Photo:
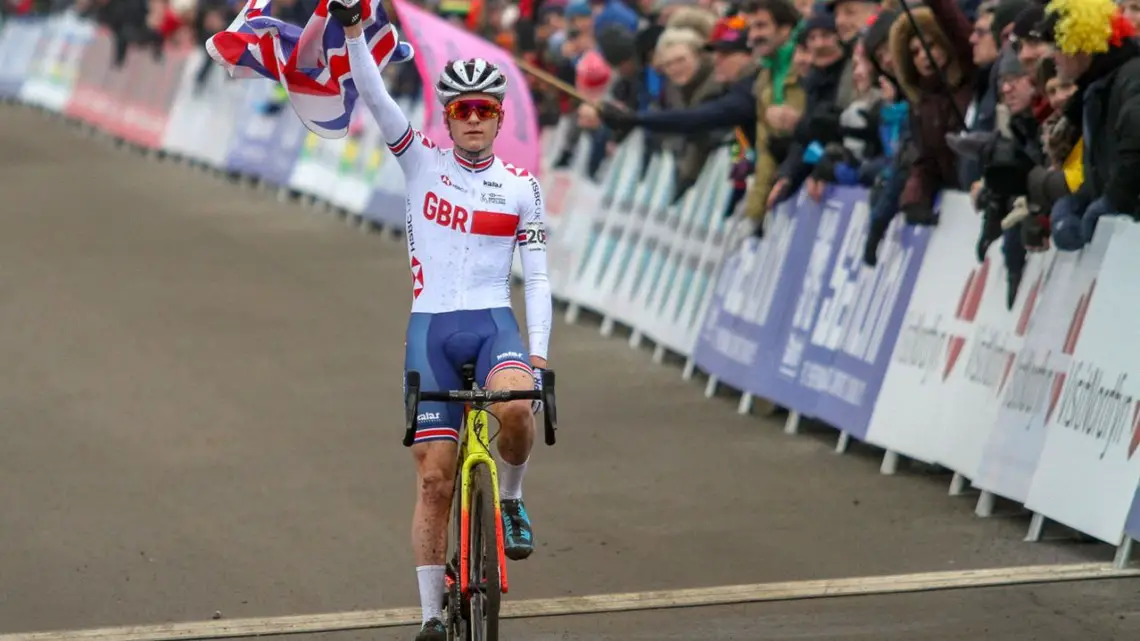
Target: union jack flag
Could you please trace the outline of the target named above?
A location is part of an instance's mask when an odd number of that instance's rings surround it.
[[[224,67],[232,78],[265,77],[280,83],[296,113],[308,130],[323,138],[335,139],[347,136],[358,93],[352,80],[343,27],[328,13],[328,0],[320,0],[313,15],[303,29],[270,16],[272,0],[248,0],[239,15],[225,31],[216,34],[207,41],[206,48],[212,59]],[[401,41],[380,0],[359,0],[364,3],[361,23],[376,64],[382,68],[390,62],[401,63],[412,59],[414,52],[410,44]]]

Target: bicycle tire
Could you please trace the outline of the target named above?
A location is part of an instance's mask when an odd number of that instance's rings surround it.
[[[498,641],[499,616],[501,599],[497,527],[499,518],[490,469],[486,464],[479,464],[472,471],[472,491],[469,551],[469,569],[470,585],[476,586],[468,600],[469,616],[468,634],[470,641]]]

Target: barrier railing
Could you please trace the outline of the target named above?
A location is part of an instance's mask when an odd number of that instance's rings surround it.
[[[671,351],[686,358],[685,378],[699,369],[708,374],[708,396],[721,384],[742,391],[739,411],[747,413],[758,396],[790,409],[786,430],[794,434],[802,416],[815,418],[839,429],[839,451],[853,438],[884,448],[883,473],[893,473],[901,455],[954,470],[950,493],[959,495],[970,483],[980,491],[975,513],[989,517],[998,496],[1022,504],[1034,514],[1027,539],[1037,540],[1050,519],[1118,547],[1117,564],[1128,561],[1131,541],[1140,536],[1140,375],[1140,325],[1140,227],[1122,218],[1102,218],[1093,242],[1082,251],[1033,254],[1011,309],[1007,309],[1005,272],[997,245],[979,266],[973,256],[978,220],[965,194],[945,193],[937,228],[915,228],[893,221],[874,270],[860,263],[869,212],[865,190],[833,186],[819,203],[800,195],[771,213],[764,240],[738,236],[724,214],[729,197],[727,150],[714,151],[694,187],[675,201],[674,160],[667,152],[646,158],[642,137],[636,132],[621,144],[594,181],[584,174],[590,142],[579,139],[570,168],[552,167],[568,125],[543,133],[551,282],[572,323],[584,308],[602,315],[601,333],[609,335],[618,323],[631,328],[630,346],[653,341],[655,362]],[[357,110],[349,137],[332,142],[307,133],[289,108],[273,109],[269,81],[230,81],[216,68],[199,83],[203,52],[172,52],[161,60],[133,51],[120,69],[112,68],[109,39],[99,28],[66,12],[49,18],[13,18],[0,25],[0,95],[76,119],[138,146],[237,175],[344,210],[362,221],[401,230],[404,216],[402,175],[365,110]],[[414,123],[423,118],[415,104],[404,104]]]

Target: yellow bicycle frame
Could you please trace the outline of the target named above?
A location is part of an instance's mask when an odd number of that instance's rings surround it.
[[[468,594],[470,577],[470,527],[471,479],[472,471],[478,464],[486,465],[490,471],[496,528],[495,538],[499,563],[500,592],[504,594],[508,592],[507,571],[496,465],[489,448],[489,413],[468,403],[465,407],[464,436],[459,447],[461,504],[460,545],[460,589],[462,594]]]

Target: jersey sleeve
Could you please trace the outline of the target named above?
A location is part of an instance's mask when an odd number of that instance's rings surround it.
[[[519,206],[519,224],[516,237],[525,278],[525,303],[529,350],[531,355],[547,359],[553,312],[547,264],[547,245],[543,196],[537,178],[524,173],[520,181]]]
[[[382,137],[407,177],[423,167],[434,145],[411,127],[410,121],[386,89],[380,71],[373,58],[368,44],[363,34],[355,38],[346,38],[352,78],[359,94],[371,112],[380,129]]]

